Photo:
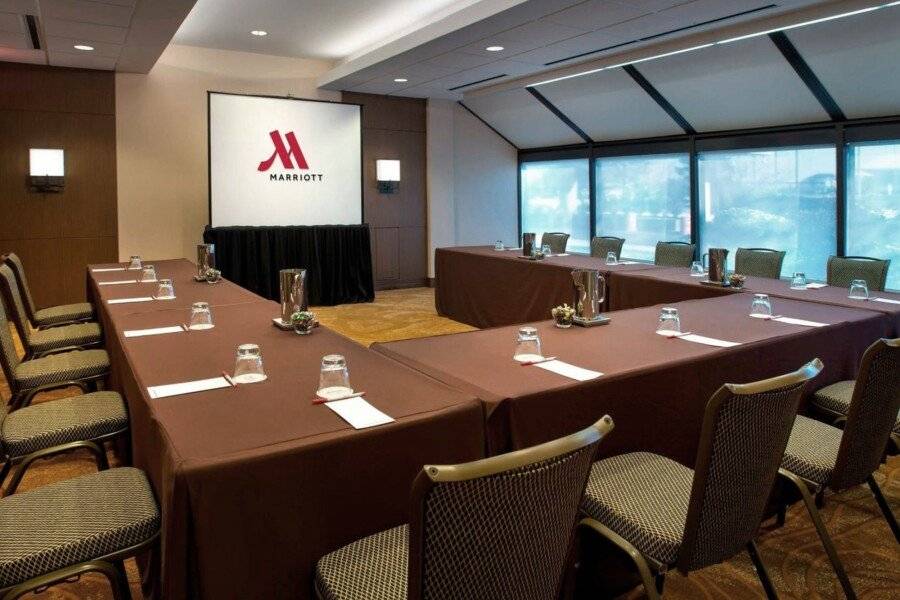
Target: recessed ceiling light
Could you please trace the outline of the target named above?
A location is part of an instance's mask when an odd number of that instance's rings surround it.
[[[73,46],[73,48],[78,50],[85,51],[93,51],[95,47],[88,45],[81,44],[77,44]]]
[[[268,35],[268,32],[263,30],[254,30],[250,32],[251,34],[252,35],[260,37]]]
[[[492,52],[496,52],[503,51],[505,47],[497,45],[492,45],[494,46],[489,46],[484,49],[487,51]]]
[[[400,83],[404,83],[408,81],[408,79],[406,78],[396,78],[395,77],[394,82]]]

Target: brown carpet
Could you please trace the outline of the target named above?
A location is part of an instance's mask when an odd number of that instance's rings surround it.
[[[900,550],[867,488],[860,487],[835,495],[830,495],[822,514],[860,598],[875,600],[900,599]],[[322,323],[365,345],[375,342],[467,331],[472,327],[436,316],[433,306],[433,291],[426,288],[379,292],[374,303],[314,308]],[[781,529],[767,523],[760,537],[760,547],[780,596],[786,599],[811,599],[842,598],[842,593],[803,505],[796,504],[789,509],[787,524]],[[667,578],[665,597],[675,599],[761,599],[763,595],[748,557],[741,555],[724,564],[693,573],[688,578],[674,573]],[[33,467],[22,483],[21,491],[94,470],[94,464],[87,455],[74,454],[48,460]],[[62,585],[32,597],[40,599],[106,599],[112,596],[105,581],[96,576],[87,576],[77,583]],[[875,475],[895,513],[900,512],[900,458],[894,457]],[[127,562],[128,572],[134,598],[140,597],[138,576],[132,560]],[[0,375],[0,389],[4,402],[9,396],[9,388]],[[50,400],[75,391],[47,393],[39,401]],[[640,588],[625,596],[631,600],[644,597]],[[116,456],[110,452],[111,464],[119,464]]]

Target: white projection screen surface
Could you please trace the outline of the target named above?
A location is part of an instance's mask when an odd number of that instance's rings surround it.
[[[341,225],[362,223],[361,145],[361,106],[321,101],[230,94],[209,92],[209,165],[210,223],[213,227],[238,225],[259,226],[288,225]]]

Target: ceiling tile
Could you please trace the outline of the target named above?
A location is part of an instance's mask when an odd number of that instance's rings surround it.
[[[34,15],[39,13],[36,0],[0,0],[0,13],[26,14],[30,14]]]
[[[31,49],[17,49],[0,47],[0,61],[16,62],[34,64],[46,64],[46,55],[44,51]]]
[[[20,33],[9,33],[0,31],[0,47],[5,48],[24,50],[32,48],[30,37]]]
[[[542,66],[548,63],[574,57],[583,58],[577,55],[613,47],[621,47],[618,45],[629,42],[623,38],[611,36],[601,31],[589,33],[516,55],[512,58],[516,60]],[[589,57],[594,58],[601,56],[600,52]]]
[[[40,0],[41,13],[43,18],[47,18],[120,27],[129,27],[132,13],[132,7],[79,0]]]
[[[451,52],[429,59],[424,63],[459,70],[467,69],[482,66],[498,59],[494,56],[485,56],[460,52]]]
[[[581,29],[558,24],[543,20],[531,22],[493,36],[484,38],[476,42],[460,48],[461,51],[482,56],[501,57],[507,57],[552,43],[581,35],[590,29]],[[493,45],[499,45],[504,47],[503,52],[489,52],[484,49]]]
[[[0,32],[9,33],[15,33],[22,34],[26,32],[24,20],[21,15],[8,13],[0,13]]]
[[[73,46],[80,43],[84,43],[87,40],[79,40],[71,38],[67,38],[48,36],[45,41],[46,47],[49,51],[54,51],[70,53],[75,53]],[[95,48],[89,55],[116,58],[121,54],[122,46],[117,44],[111,44],[100,42],[90,41],[90,45]]]
[[[114,70],[116,65],[116,59],[108,57],[95,56],[85,53],[81,53],[77,54],[61,52],[48,52],[49,64],[55,66],[105,70]]]
[[[616,3],[605,0],[589,0],[562,11],[549,15],[546,19],[558,23],[575,27],[582,27],[587,30],[595,30],[607,27],[651,13],[652,9],[631,5],[627,3]]]
[[[81,23],[56,19],[43,19],[45,32],[49,36],[62,37],[118,44],[124,44],[129,30],[125,28],[87,23]]]

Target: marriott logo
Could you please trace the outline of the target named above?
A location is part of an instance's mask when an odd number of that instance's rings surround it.
[[[269,131],[269,136],[274,146],[273,152],[267,159],[260,162],[257,168],[257,172],[268,172],[274,165],[278,159],[283,169],[287,171],[301,170],[308,171],[310,167],[302,150],[296,136],[293,131],[287,132],[283,137],[279,130]],[[309,182],[321,182],[324,175],[320,173],[270,172],[268,181]]]

